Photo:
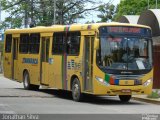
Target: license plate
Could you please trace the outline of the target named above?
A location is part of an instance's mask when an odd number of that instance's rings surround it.
[[[122,89],[122,91],[121,89],[122,93],[130,93],[132,91],[129,89]]]
[[[119,85],[127,86],[131,86],[134,85],[134,80],[120,80],[119,83]]]

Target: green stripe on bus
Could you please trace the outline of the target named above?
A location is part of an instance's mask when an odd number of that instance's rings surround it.
[[[64,29],[64,31],[68,32],[70,30],[70,26],[65,26]]]
[[[105,81],[109,83],[110,77],[108,74],[105,74]]]

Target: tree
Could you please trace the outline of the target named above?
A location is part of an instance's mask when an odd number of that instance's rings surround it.
[[[4,10],[10,15],[4,19],[6,20],[2,22],[1,28],[9,27],[10,28],[18,28],[22,26],[23,25],[27,25],[28,21],[28,17],[32,17],[31,16],[33,12],[31,10],[32,7],[30,7],[34,5],[31,5],[32,0],[26,1],[28,0],[11,0],[13,1],[7,0],[3,0],[1,1],[2,9]]]
[[[54,22],[54,3],[56,1],[56,24],[69,24],[74,23],[76,19],[80,18],[84,18],[84,15],[89,13],[89,11],[98,9],[100,5],[103,5],[109,3],[98,2],[94,0],[12,0],[13,1],[7,0],[1,0],[2,8],[2,9],[6,11],[11,15],[7,17],[0,27],[3,28],[7,27],[14,28],[19,28],[25,25],[26,28],[30,17],[30,22],[35,23],[38,25],[42,25],[49,26],[53,24]],[[86,6],[86,5],[91,5],[87,7]]]
[[[123,2],[122,0],[118,6],[117,5],[116,13],[114,17],[114,21],[115,20],[117,21],[121,16],[126,15],[140,15],[142,11],[143,11],[148,9],[148,0],[123,0]],[[155,6],[156,1],[154,0],[149,0],[150,6],[149,8],[151,9],[155,8],[156,4]],[[158,5],[159,9],[160,7],[160,2]]]
[[[102,20],[99,22],[106,22],[113,19],[113,15],[115,14],[115,10],[116,10],[114,5],[112,4],[106,4],[108,5],[103,5],[99,6],[99,7],[98,11],[101,13],[96,16]]]

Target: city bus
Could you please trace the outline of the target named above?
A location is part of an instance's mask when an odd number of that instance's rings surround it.
[[[49,88],[55,88],[60,90],[71,91],[74,102],[82,100],[84,94],[118,96],[122,102],[127,102],[131,99],[132,95],[151,94],[152,89],[153,77],[152,47],[152,41],[151,30],[149,27],[141,25],[113,22],[110,23],[79,24],[65,25],[55,25],[47,27],[43,26],[39,26],[31,28],[17,29],[9,29],[5,31],[4,56],[4,76],[18,82],[23,82],[24,88],[28,90],[34,90],[39,89],[40,86],[46,86]]]

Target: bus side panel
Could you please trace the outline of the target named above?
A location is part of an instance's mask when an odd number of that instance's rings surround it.
[[[71,90],[72,84],[71,83],[72,77],[73,75],[78,77],[81,87],[81,90],[83,90],[82,75],[82,56],[68,56],[67,59],[67,90]]]
[[[98,77],[103,78],[105,75],[97,66],[94,61],[93,75],[93,94],[103,95],[107,94],[107,91],[106,90],[107,88],[108,87],[103,84],[97,81],[95,77]],[[95,58],[94,60],[96,60]]]
[[[52,55],[49,59],[50,63],[49,61],[49,86],[52,87],[60,89],[62,89],[62,56],[60,55]]]
[[[23,80],[23,75],[25,70],[27,70],[29,74],[30,79],[30,83],[35,85],[39,85],[40,83],[40,68],[39,70],[40,66],[40,62],[39,55],[19,54],[19,69],[20,73],[19,78],[22,82]]]
[[[81,87],[81,91],[83,92],[84,91],[84,87],[83,74],[82,69],[83,71],[83,53],[84,55],[83,51],[84,45],[83,46],[84,42],[84,36],[81,36],[80,40],[79,55],[73,56],[75,55],[69,56],[68,54],[67,59],[67,90],[71,90],[72,88],[72,77],[74,76],[78,77]]]
[[[12,68],[11,70],[12,66],[12,57],[11,53],[4,53],[4,57],[3,64],[4,68],[3,66],[4,70],[4,76],[7,78],[12,79]]]
[[[52,61],[51,61],[48,66],[48,77],[49,87],[56,88],[55,78],[54,77],[54,73],[53,69],[54,69]],[[53,57],[50,57],[50,60],[53,60]]]

